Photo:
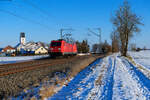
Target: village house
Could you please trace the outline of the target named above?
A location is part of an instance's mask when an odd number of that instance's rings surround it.
[[[39,46],[39,48],[35,50],[35,54],[47,54],[48,52],[49,51],[45,48],[41,46],[40,48]]]
[[[8,45],[9,46],[5,46],[7,47],[3,48],[1,52],[7,54],[7,55],[11,55],[14,54],[16,50],[14,50],[16,49]]]

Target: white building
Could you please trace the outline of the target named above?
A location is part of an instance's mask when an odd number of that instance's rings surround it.
[[[22,32],[20,34],[20,44],[21,44],[25,45],[26,41],[25,34],[26,33]]]
[[[20,33],[20,43],[15,47],[17,51],[22,52],[27,51],[28,52],[33,51],[31,52],[35,52],[35,54],[42,54],[45,53],[43,54],[48,53],[48,52],[47,48],[49,47],[44,44],[45,43],[39,42],[28,42],[26,43],[25,33]]]
[[[49,51],[45,48],[41,46],[40,48],[39,46],[39,48],[35,50],[35,54],[47,54],[48,52]]]

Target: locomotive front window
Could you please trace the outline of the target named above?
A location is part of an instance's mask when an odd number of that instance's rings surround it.
[[[52,47],[57,46],[61,46],[61,42],[52,42],[51,45]]]

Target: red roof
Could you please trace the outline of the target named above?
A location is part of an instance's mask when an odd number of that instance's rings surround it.
[[[8,50],[12,50],[16,49],[8,45],[7,47],[3,48],[3,50],[1,51],[6,52]]]

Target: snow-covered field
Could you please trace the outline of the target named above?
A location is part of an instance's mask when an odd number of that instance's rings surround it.
[[[150,50],[144,50],[146,51],[134,52],[129,52],[129,55],[133,58],[136,63],[141,65],[149,69],[150,69]]]
[[[45,100],[150,100],[150,77],[146,76],[150,73],[150,61],[150,51],[143,51],[139,52],[131,52],[129,53],[133,58],[136,62],[142,65],[140,68],[136,65],[131,63],[127,58],[121,57],[117,54],[114,54],[104,58],[100,59],[97,60],[75,76],[68,84],[63,86],[57,93],[52,96],[48,98],[45,98]],[[36,95],[33,97],[36,97],[37,93]]]
[[[4,64],[13,63],[27,61],[36,59],[45,58],[43,57],[48,57],[48,55],[39,55],[37,56],[25,56],[11,57],[0,57],[0,64]]]

